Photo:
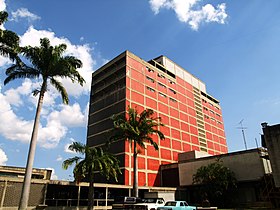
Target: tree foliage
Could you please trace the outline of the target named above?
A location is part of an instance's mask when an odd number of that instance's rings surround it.
[[[134,162],[134,181],[133,188],[134,196],[138,197],[138,176],[137,159],[137,155],[140,151],[137,150],[137,144],[141,149],[145,149],[145,143],[149,143],[158,151],[158,144],[153,140],[152,135],[158,135],[161,140],[165,138],[163,133],[157,129],[160,126],[165,126],[161,122],[161,117],[154,117],[154,111],[150,109],[145,109],[139,114],[137,110],[133,108],[128,107],[128,111],[125,115],[119,114],[121,115],[113,115],[112,117],[114,125],[115,131],[115,135],[110,139],[113,141],[123,140],[127,140],[132,143],[134,148],[133,152]]]
[[[85,81],[79,73],[77,69],[82,67],[82,62],[73,56],[63,56],[67,46],[64,43],[57,46],[51,46],[49,39],[45,38],[40,40],[40,46],[36,47],[29,46],[19,47],[17,52],[24,57],[31,63],[28,65],[20,61],[10,66],[6,71],[7,78],[3,81],[5,85],[14,80],[27,78],[34,79],[41,79],[42,83],[40,89],[32,91],[34,95],[39,94],[38,102],[35,117],[31,138],[25,175],[22,193],[20,201],[20,210],[24,210],[27,208],[30,189],[32,170],[35,154],[40,119],[40,115],[43,103],[44,95],[48,88],[49,83],[54,86],[56,90],[60,93],[63,103],[68,104],[69,100],[67,92],[63,85],[58,78],[68,78],[72,80],[72,82],[77,82],[81,85],[83,85]]]
[[[19,38],[17,34],[15,32],[8,30],[3,29],[3,25],[8,19],[8,13],[5,11],[0,11],[0,55],[10,58],[12,61],[16,61],[21,62],[17,53],[19,48]]]
[[[105,151],[100,147],[90,147],[81,143],[77,142],[73,142],[69,147],[69,151],[70,150],[74,152],[83,156],[84,157],[76,156],[72,157],[65,160],[62,165],[64,169],[68,169],[69,166],[74,165],[74,170],[73,170],[75,181],[78,182],[86,178],[89,180],[88,208],[88,210],[93,209],[94,203],[94,172],[98,172],[104,175],[108,179],[111,177],[118,181],[117,177],[121,172],[119,166],[119,162],[117,158],[111,154]]]
[[[203,195],[201,199],[208,199],[212,205],[216,205],[222,207],[230,205],[233,201],[232,195],[237,188],[237,181],[233,172],[228,168],[222,165],[221,161],[217,161],[206,166],[201,166],[193,176],[193,183],[200,185],[200,194]]]

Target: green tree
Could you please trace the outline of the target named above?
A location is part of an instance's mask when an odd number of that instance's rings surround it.
[[[94,172],[98,172],[106,176],[107,180],[112,176],[117,182],[117,176],[120,172],[118,159],[110,153],[106,152],[100,147],[90,147],[78,142],[74,142],[69,146],[69,150],[85,156],[83,157],[76,156],[68,159],[63,162],[63,168],[66,169],[70,166],[75,164],[74,171],[73,170],[75,180],[78,182],[85,178],[89,178],[89,184],[88,205],[88,210],[92,210],[94,206]]]
[[[193,176],[193,184],[200,184],[200,195],[203,195],[201,199],[208,199],[211,204],[220,207],[224,207],[231,204],[233,199],[232,195],[237,188],[237,181],[233,172],[228,168],[222,165],[221,161],[217,161],[206,166],[201,166]]]
[[[72,56],[62,56],[67,47],[64,43],[54,47],[50,45],[50,41],[46,38],[40,40],[40,47],[34,47],[28,46],[19,48],[19,52],[30,62],[29,66],[23,63],[18,63],[14,64],[5,71],[7,76],[3,83],[6,84],[14,80],[20,78],[38,78],[42,79],[42,83],[40,89],[33,92],[34,95],[40,94],[39,96],[30,144],[23,187],[19,209],[23,210],[27,209],[31,180],[32,170],[35,153],[41,111],[43,103],[44,95],[47,90],[49,83],[54,86],[61,96],[63,103],[68,104],[69,100],[66,90],[58,78],[70,78],[73,82],[77,82],[81,85],[83,85],[85,81],[76,69],[82,67],[82,62],[78,59]]]
[[[9,30],[4,30],[0,28],[0,55],[10,58],[12,61],[16,61],[14,60],[20,61],[18,56],[17,51],[19,47],[19,39],[18,35],[14,32]],[[4,11],[0,11],[0,26],[1,28],[6,21],[7,21],[8,17],[8,13]]]
[[[158,127],[163,125],[160,117],[153,117],[154,111],[150,109],[145,110],[139,114],[136,109],[128,108],[128,116],[122,115],[114,115],[112,117],[116,134],[112,138],[113,141],[122,140],[127,140],[133,143],[134,150],[133,151],[134,164],[133,169],[134,173],[133,192],[135,197],[138,197],[138,165],[137,156],[140,151],[137,150],[137,144],[141,149],[145,149],[145,142],[149,143],[158,151],[158,145],[152,138],[152,134],[157,134],[162,141],[165,138],[163,133],[158,130]]]

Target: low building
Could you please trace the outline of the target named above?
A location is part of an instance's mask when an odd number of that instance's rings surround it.
[[[162,186],[177,187],[180,193],[179,193],[182,198],[187,200],[192,203],[198,203],[200,202],[198,198],[194,196],[195,185],[193,185],[193,176],[201,166],[206,166],[218,160],[220,162],[234,172],[238,183],[238,191],[236,201],[238,206],[245,204],[252,206],[253,205],[258,205],[261,203],[267,202],[274,206],[279,204],[275,203],[280,198],[280,194],[275,187],[273,183],[272,172],[270,161],[268,158],[267,149],[262,148],[248,150],[213,156],[210,156],[206,153],[195,151],[180,154],[178,163],[161,166],[162,180]],[[170,174],[172,174],[172,179],[170,178]],[[272,193],[274,197],[272,199]]]

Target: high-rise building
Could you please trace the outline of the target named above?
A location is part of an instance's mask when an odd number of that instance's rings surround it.
[[[227,153],[227,147],[222,116],[221,108],[218,100],[208,94],[204,83],[165,56],[160,56],[147,62],[136,56],[130,52],[125,51],[93,73],[91,91],[87,141],[88,146],[98,146],[104,144],[110,136],[110,131],[113,127],[113,123],[111,117],[113,114],[124,113],[129,106],[137,109],[139,113],[145,109],[150,108],[156,112],[156,116],[160,116],[165,126],[159,128],[165,135],[165,140],[159,140],[157,136],[152,137],[159,144],[159,151],[154,150],[153,146],[147,144],[145,149],[138,156],[139,182],[139,186],[160,186],[161,178],[160,180],[159,168],[161,164],[175,163],[178,159],[178,154],[182,152],[195,150],[205,152],[212,155]],[[131,185],[133,182],[133,152],[128,141],[123,142],[118,142],[111,145],[111,151],[118,156],[122,170],[122,174],[119,180],[119,184]]]

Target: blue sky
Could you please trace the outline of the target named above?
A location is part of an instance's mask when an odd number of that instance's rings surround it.
[[[63,160],[74,155],[65,149],[73,141],[86,142],[86,129],[91,73],[107,61],[113,58],[127,49],[147,61],[163,54],[206,83],[207,93],[219,99],[222,107],[226,134],[229,151],[236,151],[245,149],[244,145],[239,123],[243,119],[248,148],[256,147],[255,137],[260,145],[261,123],[266,121],[271,125],[280,123],[280,81],[280,0],[229,1],[219,0],[151,0],[142,1],[120,0],[92,1],[88,0],[78,1],[70,0],[50,1],[24,0],[0,0],[0,10],[6,10],[9,14],[9,21],[3,26],[7,29],[17,32],[21,38],[21,45],[38,45],[40,37],[48,37],[53,45],[64,43],[68,45],[68,53],[72,54],[81,59],[84,64],[81,72],[88,84],[82,88],[74,86],[67,81],[63,81],[70,95],[70,106],[62,106],[60,96],[52,88],[47,94],[41,119],[41,126],[35,160],[34,167],[41,168],[53,168],[54,179],[72,179],[72,170],[65,171],[60,168]],[[39,81],[19,80],[6,86],[2,85],[5,78],[4,70],[9,64],[8,59],[0,58],[1,69],[0,74],[0,164],[15,166],[25,166],[36,103],[36,98],[31,96],[31,91],[38,86]]]

